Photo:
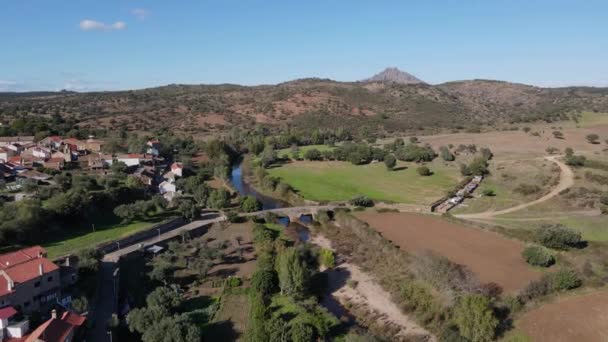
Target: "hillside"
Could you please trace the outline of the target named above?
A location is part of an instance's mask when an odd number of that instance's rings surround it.
[[[76,118],[85,126],[119,129],[123,127],[134,130],[172,129],[187,132],[214,132],[233,127],[253,127],[259,123],[270,126],[331,127],[349,126],[367,130],[403,131],[425,128],[463,128],[479,124],[493,124],[503,122],[523,122],[541,119],[549,121],[567,117],[572,112],[587,110],[608,111],[608,89],[576,87],[564,88],[543,88],[498,81],[477,80],[453,82],[437,85],[419,84],[402,84],[391,82],[339,82],[323,79],[304,79],[273,85],[248,87],[235,85],[171,85],[143,90],[89,93],[73,93],[69,92],[20,94],[0,93],[0,120],[6,123],[22,112],[48,116],[55,114]]]

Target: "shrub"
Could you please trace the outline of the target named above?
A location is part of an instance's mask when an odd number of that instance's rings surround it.
[[[396,165],[396,158],[392,155],[387,155],[384,159],[384,161],[385,165],[388,170],[392,170]]]
[[[439,150],[440,150],[440,154],[443,160],[446,161],[454,161],[455,159],[455,157],[446,146],[441,146]]]
[[[560,224],[555,225],[544,225],[539,229],[537,230],[536,235],[537,241],[544,246],[550,248],[565,250],[577,246],[582,242],[581,233]]]
[[[325,267],[328,268],[333,268],[335,265],[335,259],[334,254],[331,250],[322,248],[319,253],[319,263]]]
[[[233,288],[238,287],[242,284],[242,281],[240,277],[229,277],[225,282],[225,286],[229,288]]]
[[[519,300],[524,303],[540,297],[544,296],[550,292],[551,286],[551,282],[549,277],[545,276],[540,279],[530,282],[520,293],[518,296]]]
[[[359,196],[354,198],[349,201],[351,205],[355,206],[364,207],[372,207],[375,205],[374,204],[373,200],[372,200],[366,196]]]
[[[251,279],[251,283],[252,287],[256,292],[261,294],[262,296],[266,297],[276,292],[278,288],[278,280],[276,272],[272,269],[259,269],[254,272]]]
[[[546,267],[550,266],[556,262],[552,254],[545,248],[538,246],[530,246],[525,248],[522,255],[526,262],[534,266],[539,266]]]
[[[490,341],[494,338],[495,330],[499,323],[492,310],[490,299],[480,295],[471,294],[461,297],[454,309],[454,321],[459,329],[460,335],[473,342],[479,342]]]
[[[594,144],[598,143],[599,137],[597,134],[588,134],[586,137],[587,141],[592,144]]]
[[[584,166],[586,161],[586,160],[585,156],[575,155],[567,155],[565,159],[565,163],[570,166]]]
[[[558,271],[550,274],[550,282],[552,291],[564,291],[576,288],[581,286],[582,282],[578,275],[575,271],[568,269],[562,269]]]
[[[484,189],[482,192],[483,196],[492,197],[496,195],[493,189]]]
[[[317,149],[313,149],[315,148],[307,150],[304,154],[304,158],[308,160],[315,161],[324,159],[323,158],[322,153]]]
[[[430,169],[428,167],[424,166],[421,166],[417,168],[417,173],[422,176],[430,176],[432,174]]]

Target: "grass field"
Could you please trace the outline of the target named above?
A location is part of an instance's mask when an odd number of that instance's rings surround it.
[[[66,229],[70,233],[56,235],[52,240],[43,244],[43,247],[47,250],[49,258],[53,258],[74,253],[82,249],[93,247],[102,243],[123,238],[148,228],[171,218],[173,213],[164,213],[155,216],[145,221],[138,221],[128,224],[121,224],[120,219],[112,214],[105,216],[98,215],[92,221],[95,226],[95,232],[92,228],[91,223],[87,223],[75,229]]]
[[[311,145],[307,146],[298,146],[300,158],[303,158],[305,153],[309,150],[314,149],[316,149],[322,152],[335,149],[335,147],[334,146],[322,145]],[[292,148],[285,148],[287,149],[282,149],[277,151],[277,155],[282,158],[285,154],[286,155],[291,159],[293,158]]]
[[[412,163],[398,163],[396,171],[387,171],[384,163],[377,163],[357,166],[344,162],[294,162],[269,170],[270,174],[281,178],[298,191],[300,195],[307,199],[318,201],[347,200],[359,195],[366,195],[375,200],[413,204],[429,204],[441,197],[458,183],[460,176],[457,165],[446,165],[442,162],[436,161],[427,165],[434,173],[432,176],[424,177],[415,172],[418,165]]]
[[[484,179],[480,188],[476,190],[474,198],[465,200],[464,204],[458,207],[451,212],[454,214],[477,213],[492,210],[499,210],[509,208],[525,202],[531,201],[550,191],[559,177],[559,173],[555,168],[554,164],[545,160],[534,159],[530,160],[502,160],[492,160],[490,169],[491,174]],[[514,190],[522,184],[533,185],[539,186],[539,192],[528,195],[523,195]],[[494,190],[495,196],[479,196],[486,189]]]

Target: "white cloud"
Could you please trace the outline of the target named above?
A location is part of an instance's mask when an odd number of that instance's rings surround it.
[[[87,19],[80,21],[80,28],[85,31],[98,30],[110,31],[117,30],[122,30],[126,28],[126,23],[122,21],[117,21],[111,24],[108,24],[98,21]]]
[[[144,20],[145,19],[150,15],[150,11],[146,9],[142,8],[136,8],[131,10],[131,14],[133,15],[140,20]]]

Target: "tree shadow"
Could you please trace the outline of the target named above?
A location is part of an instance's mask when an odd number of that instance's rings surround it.
[[[399,171],[406,170],[409,168],[405,166],[400,166],[402,167],[397,167],[392,169],[393,172]]]
[[[213,322],[205,326],[203,333],[203,341],[236,341],[242,335],[241,332],[237,331],[234,326],[234,323],[228,320],[223,320],[225,321]]]

